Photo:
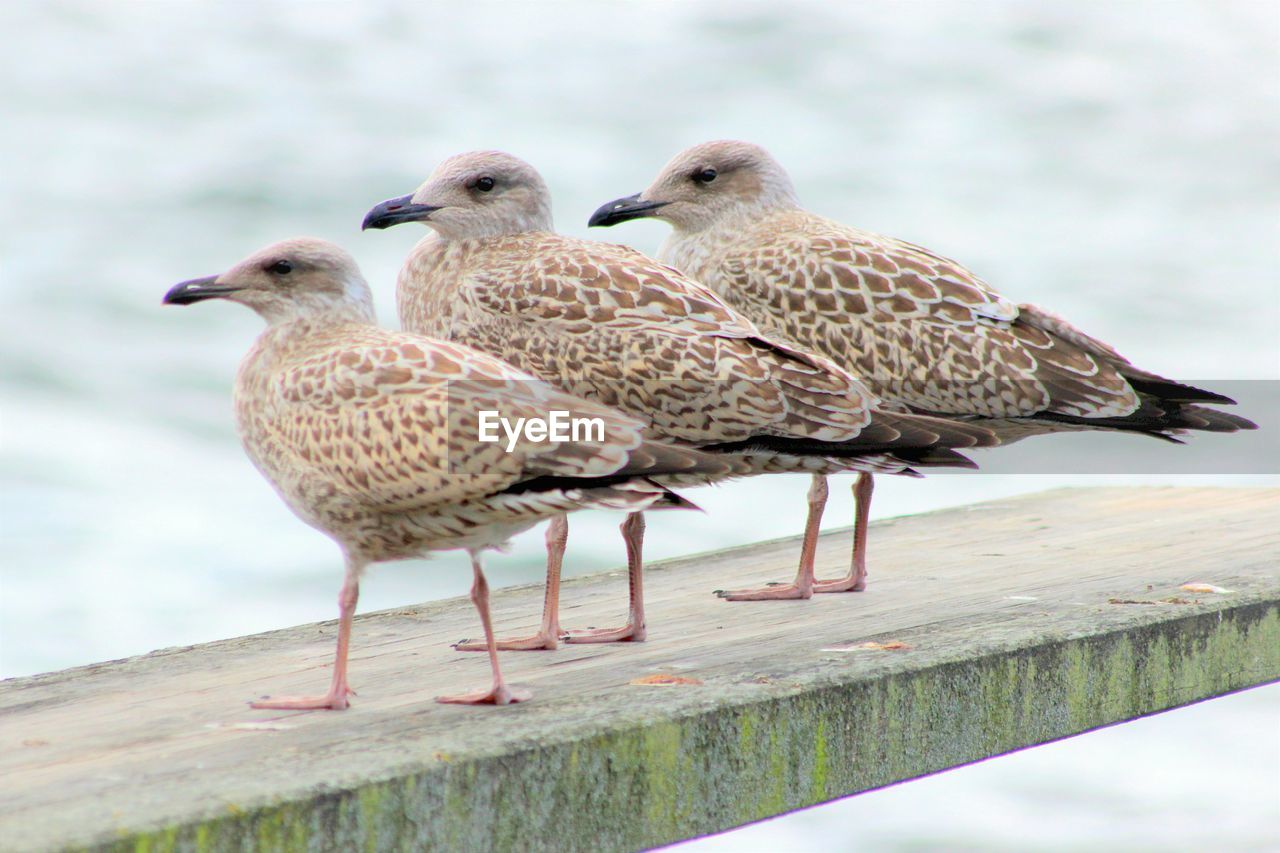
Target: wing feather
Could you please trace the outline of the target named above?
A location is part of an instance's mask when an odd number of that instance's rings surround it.
[[[742,241],[749,249],[728,253],[708,278],[719,283],[716,289],[754,318],[770,316],[775,330],[830,355],[855,372],[876,393],[924,411],[992,417],[1028,417],[1043,412],[1083,417],[1115,418],[1137,410],[1138,395],[1121,374],[1116,361],[1126,364],[1110,347],[1035,309],[1030,315],[955,262],[912,244],[843,226],[801,211],[789,211],[770,218]]]
[[[239,405],[258,446],[256,456],[308,480],[312,490],[331,490],[378,509],[403,511],[480,498],[538,477],[600,478],[628,468],[630,453],[642,445],[643,421],[600,405],[572,397],[492,357],[469,348],[418,336],[364,327],[334,329],[334,341],[315,341],[304,356],[274,372],[269,388],[247,391],[258,398],[253,405]],[[479,441],[480,411],[495,411],[512,421],[564,411],[566,417],[598,420],[604,441],[532,442],[523,432],[509,449],[505,434],[496,442]]]
[[[675,270],[624,247],[539,233],[525,252],[515,245],[493,244],[456,289],[455,311],[467,314],[460,326],[469,339],[483,339],[483,346],[580,395],[646,415],[660,433],[692,442],[741,440],[759,433],[836,440],[852,438],[867,422],[874,397],[855,378],[829,360],[806,353],[784,341],[770,339],[713,292]]]

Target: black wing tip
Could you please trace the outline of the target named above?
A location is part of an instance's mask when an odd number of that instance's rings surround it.
[[[928,467],[950,467],[972,469],[979,469],[978,464],[968,457],[948,447],[935,446],[927,448],[895,450],[889,454],[895,458],[908,463]]]
[[[662,496],[650,506],[648,510],[690,510],[703,512],[702,508],[698,505],[679,494],[663,487],[657,486],[663,490]]]
[[[1164,378],[1154,374],[1137,373],[1122,370],[1121,374],[1134,389],[1140,393],[1149,394],[1164,402],[1190,404],[1236,405],[1237,401],[1231,397],[1186,383]]]

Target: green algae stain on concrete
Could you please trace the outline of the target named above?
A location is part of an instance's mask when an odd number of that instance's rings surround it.
[[[381,817],[386,814],[385,805],[387,787],[384,783],[364,786],[357,792],[358,814],[358,824],[361,830],[360,834],[364,839],[364,847],[367,853],[374,853],[378,848],[378,830]]]
[[[787,767],[786,757],[779,743],[780,726],[768,727],[767,748],[768,766],[765,777],[768,781],[768,789],[761,792],[761,798],[758,802],[757,812],[763,814],[776,814],[787,810],[789,806],[786,795]]]
[[[196,850],[202,853],[207,850],[211,849],[210,841],[211,833],[211,829],[209,823],[203,823],[196,827],[195,836],[195,844]]]
[[[647,783],[645,802],[648,826],[666,836],[679,823],[683,816],[684,807],[680,795],[680,785],[682,758],[682,734],[680,726],[672,722],[648,725],[643,732],[640,748],[641,759],[637,768],[644,776]]]
[[[137,853],[170,853],[178,849],[178,836],[179,832],[177,828],[171,828],[159,831],[153,835],[140,838],[134,848]]]
[[[744,777],[756,774],[760,747],[754,736],[758,727],[757,719],[758,709],[752,706],[742,706],[734,709],[732,713],[727,719],[727,726],[735,731],[729,743],[736,753],[735,761],[729,771]],[[755,803],[749,798],[743,797],[732,803],[732,811],[736,822],[745,823],[753,820],[757,811]]]
[[[273,810],[259,816],[255,822],[256,834],[255,842],[258,850],[283,850],[285,834],[283,824],[284,814],[283,810]]]
[[[810,782],[809,801],[814,803],[827,801],[828,765],[828,745],[825,718],[819,718],[813,741],[813,767]]]
[[[985,723],[981,735],[980,749],[987,753],[997,753],[1008,748],[1008,735],[1016,726],[1017,695],[1023,684],[1018,671],[1021,655],[1015,655],[995,660],[979,684],[980,706],[986,710]]]
[[[751,708],[741,708],[738,714],[739,748],[743,754],[750,754],[755,748],[756,717]]]
[[[558,746],[433,766],[430,773],[315,795],[312,799],[225,814],[197,825],[140,833],[113,844],[114,849],[142,851],[334,848],[385,851],[411,842],[452,850],[487,843],[501,847],[519,838],[536,816],[554,828],[544,834],[564,849],[634,849],[719,830],[939,769],[1280,678],[1280,606],[1264,602],[1232,611],[1191,614],[1184,618],[980,655],[790,695],[703,709],[696,714],[616,730]],[[510,792],[529,792],[558,805],[550,817],[532,814],[537,805]]]

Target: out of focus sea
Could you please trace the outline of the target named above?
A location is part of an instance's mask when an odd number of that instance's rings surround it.
[[[374,202],[411,191],[443,156],[474,148],[505,148],[537,165],[553,190],[559,229],[657,251],[665,226],[645,222],[589,234],[584,222],[599,203],[641,189],[673,152],[707,138],[744,138],[764,144],[790,169],[806,206],[841,220],[917,242],[962,261],[1012,298],[1051,307],[1149,369],[1233,392],[1264,430],[1249,436],[1201,436],[1184,448],[1113,435],[1057,437],[992,463],[998,472],[879,482],[873,515],[882,517],[1069,485],[1280,486],[1276,436],[1280,369],[1280,3],[1260,2],[1081,2],[627,3],[45,2],[18,0],[0,6],[0,678],[16,676],[332,617],[340,569],[334,545],[292,517],[240,453],[228,397],[236,365],[261,323],[238,305],[161,308],[160,295],[175,281],[219,271],[263,244],[302,233],[334,239],[355,253],[374,288],[382,321],[394,325],[393,275],[420,232],[359,233],[360,217]],[[696,843],[705,849],[1259,849],[1280,847],[1280,688],[1273,686],[844,801]],[[782,478],[691,492],[708,514],[666,514],[651,521],[647,555],[656,558],[799,532],[805,481]],[[362,591],[362,612],[466,592],[470,575],[459,555],[375,568]],[[589,514],[574,520],[567,571],[578,575],[620,563],[615,517]],[[531,532],[489,563],[494,584],[535,581],[542,575],[541,536]],[[837,488],[827,525],[847,525],[852,501]]]

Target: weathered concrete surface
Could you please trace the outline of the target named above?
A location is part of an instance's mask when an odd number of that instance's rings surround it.
[[[364,616],[357,621],[351,677],[360,693],[347,713],[250,711],[243,700],[265,693],[316,691],[326,683],[334,625],[326,623],[0,683],[0,849],[25,850],[87,845],[139,850],[360,849],[635,849],[705,833],[1280,678],[1280,493],[1274,490],[1124,489],[1062,491],[879,523],[871,532],[872,587],[864,594],[825,595],[808,602],[725,603],[710,596],[712,588],[790,577],[798,544],[790,539],[654,565],[650,573],[650,642],[503,655],[511,681],[534,688],[535,701],[499,710],[442,706],[430,697],[481,684],[488,673],[484,656],[454,653],[446,643],[477,632],[469,602],[456,600]],[[622,612],[623,587],[616,572],[566,585],[566,625],[611,624]],[[522,587],[495,596],[500,631],[533,627],[541,590]],[[819,546],[822,575],[844,571],[848,535],[833,532]],[[653,688],[628,682],[655,673],[679,674],[702,684]],[[1179,590],[1188,581],[1208,582],[1232,591],[1209,595]]]

